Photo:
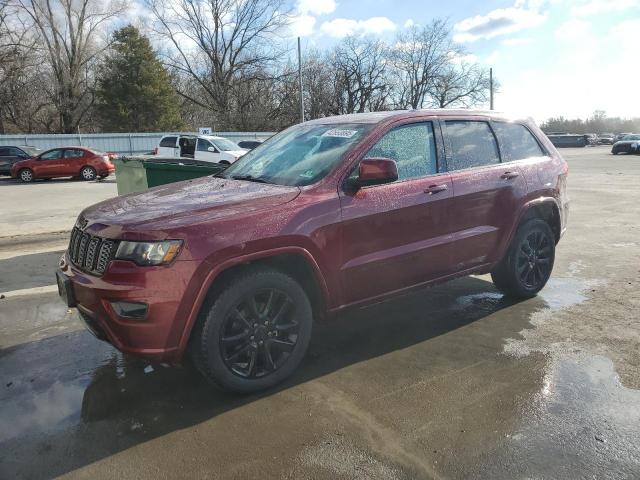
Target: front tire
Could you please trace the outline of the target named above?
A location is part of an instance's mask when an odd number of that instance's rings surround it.
[[[261,268],[250,270],[236,276],[221,292],[213,295],[203,306],[198,322],[194,327],[190,344],[190,353],[198,370],[212,383],[224,389],[244,393],[262,390],[276,385],[292,374],[304,357],[311,337],[312,327],[312,309],[308,298],[302,287],[288,275],[273,269]]]
[[[97,176],[97,172],[96,171],[93,167],[89,166],[86,166],[81,169],[80,174],[80,178],[85,181],[91,181],[95,180]]]
[[[34,178],[33,170],[26,168],[19,171],[18,176],[22,182],[27,183],[33,182]]]
[[[545,286],[552,272],[555,256],[555,237],[549,225],[541,219],[534,219],[526,222],[519,227],[510,245],[506,256],[494,269],[491,273],[492,279],[497,288],[502,291],[505,295],[520,298],[529,298],[534,296]]]

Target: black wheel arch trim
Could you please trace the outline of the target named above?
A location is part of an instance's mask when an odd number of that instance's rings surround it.
[[[304,257],[313,274],[319,289],[324,308],[322,314],[327,314],[330,296],[325,276],[314,256],[305,248],[298,246],[284,246],[230,258],[214,266],[205,259],[205,263],[211,267],[200,287],[190,308],[178,346],[178,350],[183,354],[188,346],[190,336],[201,309],[205,302],[207,295],[217,279],[226,271],[239,266],[262,260],[267,260],[288,254],[296,254]]]

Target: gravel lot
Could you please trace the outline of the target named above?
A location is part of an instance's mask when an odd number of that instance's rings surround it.
[[[23,185],[0,181],[3,209],[0,239],[0,290],[6,297],[0,301],[0,478],[207,478],[376,479],[445,478],[639,478],[640,456],[640,156],[611,156],[609,147],[561,150],[570,165],[569,192],[572,201],[568,232],[559,244],[553,278],[539,297],[521,303],[504,300],[486,276],[465,278],[387,303],[349,313],[316,328],[309,355],[296,375],[279,389],[252,396],[229,395],[212,390],[187,368],[165,368],[124,356],[84,331],[74,311],[68,311],[56,296],[52,273],[66,242],[66,234],[47,233],[69,229],[80,209],[115,194],[115,184],[60,181]]]

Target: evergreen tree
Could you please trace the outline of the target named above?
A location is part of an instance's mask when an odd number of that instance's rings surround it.
[[[97,97],[98,114],[101,120],[103,132],[145,132],[178,130],[183,127],[177,96],[168,73],[158,59],[148,39],[133,26],[129,25],[113,33],[113,43],[100,71],[98,82]]]

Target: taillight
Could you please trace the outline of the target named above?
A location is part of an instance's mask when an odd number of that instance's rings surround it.
[[[158,155],[159,151],[159,147],[155,147],[153,151],[154,156],[155,155]]]

